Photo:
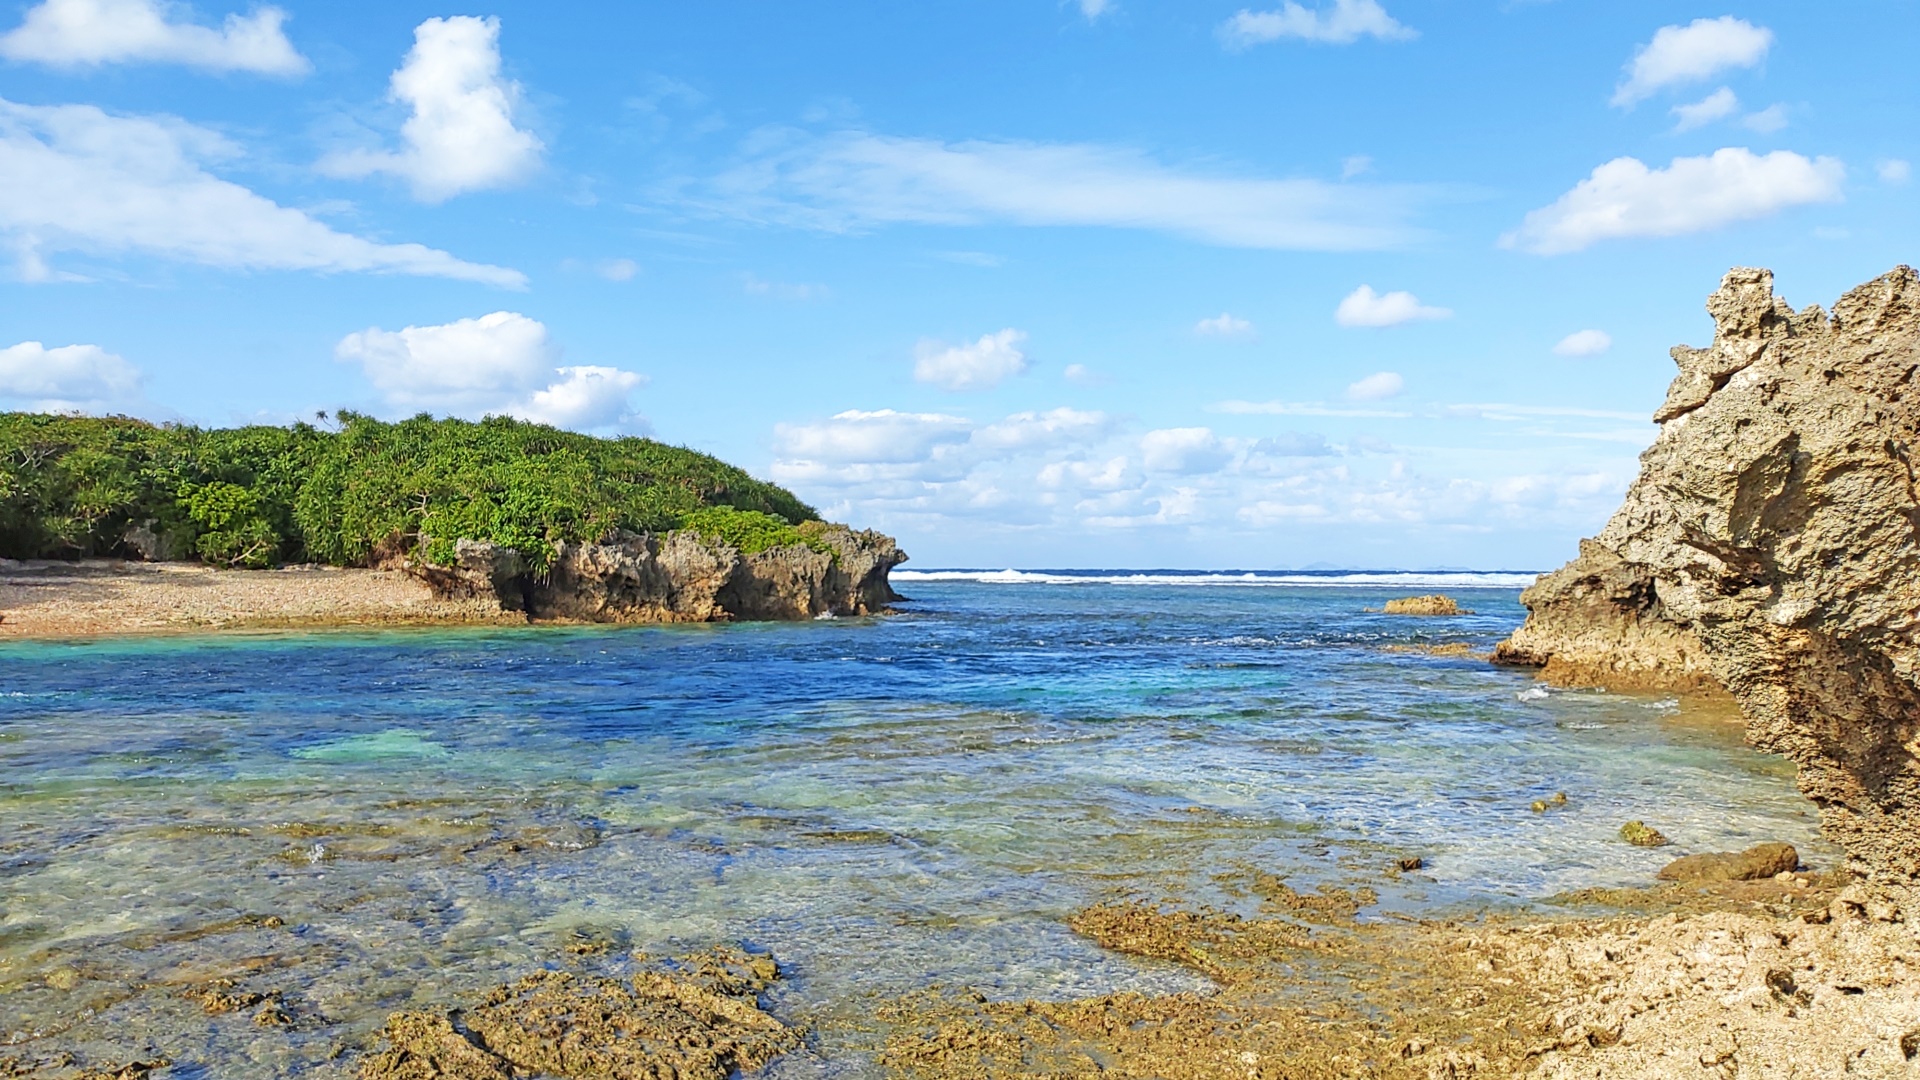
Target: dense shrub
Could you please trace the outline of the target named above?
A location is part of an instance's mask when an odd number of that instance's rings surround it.
[[[596,540],[613,528],[660,532],[697,519],[702,532],[757,544],[818,516],[792,494],[709,456],[640,438],[599,439],[502,417],[472,422],[421,416],[394,424],[342,412],[337,432],[306,425],[206,429],[132,421],[0,412],[0,556],[70,558],[124,552],[130,527],[143,526],[172,548],[221,565],[263,566],[296,560],[358,566],[424,544],[426,558],[445,563],[458,539],[489,540],[517,548],[537,570],[549,564],[555,542]]]

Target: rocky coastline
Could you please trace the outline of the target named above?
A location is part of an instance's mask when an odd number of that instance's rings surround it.
[[[536,575],[516,550],[463,540],[450,567],[429,564],[414,554],[397,556],[371,568],[302,566],[258,570],[217,568],[184,562],[91,559],[77,561],[0,559],[0,639],[49,639],[222,630],[526,624],[530,622],[641,623],[790,620],[878,614],[902,598],[889,586],[888,573],[907,558],[890,536],[826,525],[811,532],[812,545],[794,543],[747,554],[730,544],[683,530],[656,535],[615,532],[596,544],[560,544],[548,572]]]
[[[1522,594],[1530,617],[1496,654],[1504,662],[1535,665],[1554,681],[1622,688],[1724,688],[1742,707],[1751,744],[1795,761],[1801,790],[1821,809],[1824,830],[1847,851],[1857,871],[1902,884],[1920,876],[1920,484],[1913,461],[1920,439],[1920,276],[1905,266],[1847,292],[1829,312],[1815,305],[1796,311],[1773,294],[1771,272],[1736,268],[1707,302],[1716,330],[1710,347],[1673,349],[1680,370],[1654,420],[1662,426],[1623,505],[1599,535],[1582,543],[1578,558]]]

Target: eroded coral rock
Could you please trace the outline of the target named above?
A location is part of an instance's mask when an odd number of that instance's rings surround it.
[[[1400,598],[1387,601],[1381,611],[1386,614],[1421,616],[1454,616],[1473,613],[1459,607],[1458,603],[1450,597],[1438,594]]]
[[[1780,842],[1759,844],[1739,853],[1704,853],[1682,857],[1664,867],[1657,875],[1660,879],[1685,882],[1753,881],[1771,878],[1778,874],[1795,870],[1799,864],[1798,852],[1792,845]]]
[[[1501,658],[1572,670],[1606,686],[1722,684],[1741,704],[1752,744],[1795,760],[1802,791],[1821,808],[1826,831],[1866,870],[1901,877],[1920,876],[1920,575],[1920,485],[1913,464],[1920,445],[1920,275],[1903,266],[1842,296],[1830,314],[1815,306],[1796,312],[1772,293],[1772,273],[1749,268],[1731,271],[1707,305],[1717,329],[1710,348],[1673,350],[1681,372],[1655,418],[1663,424],[1621,509],[1571,564],[1528,589],[1529,620],[1501,649]]]
[[[560,543],[546,575],[535,575],[515,550],[486,542],[459,540],[453,566],[410,565],[408,570],[427,583],[441,599],[492,599],[504,611],[523,612],[531,617],[614,623],[708,622],[732,620],[801,620],[827,615],[865,615],[880,612],[900,597],[889,587],[888,572],[908,558],[889,536],[818,523],[808,530],[825,551],[800,543],[746,555],[728,544],[683,531],[656,535],[615,531],[596,543]]]

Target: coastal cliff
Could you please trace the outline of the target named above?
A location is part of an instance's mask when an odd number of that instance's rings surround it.
[[[1797,312],[1773,295],[1770,271],[1734,269],[1707,302],[1717,330],[1709,348],[1672,350],[1680,370],[1654,420],[1662,426],[1623,505],[1598,536],[1582,543],[1579,557],[1523,593],[1530,617],[1497,654],[1503,661],[1538,665],[1558,680],[1628,688],[1722,686],[1740,702],[1752,744],[1795,761],[1801,789],[1822,810],[1823,826],[1863,870],[1894,877],[1920,877],[1920,485],[1913,463],[1920,439],[1920,278],[1905,266],[1846,293],[1828,314],[1816,305]]]
[[[478,600],[534,618],[613,623],[700,622],[738,620],[801,620],[826,615],[864,615],[879,612],[899,597],[888,584],[888,572],[908,559],[890,536],[826,524],[808,531],[809,543],[786,544],[748,553],[725,540],[684,530],[655,535],[616,530],[596,543],[559,543],[546,573],[536,573],[515,549],[484,541],[458,540],[451,566],[412,561],[405,567],[444,600]]]

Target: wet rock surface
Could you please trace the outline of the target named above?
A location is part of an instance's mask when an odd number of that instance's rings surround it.
[[[1528,589],[1529,620],[1499,651],[1505,660],[1543,665],[1548,674],[1618,686],[1721,684],[1740,702],[1752,744],[1795,761],[1802,791],[1821,808],[1824,828],[1863,869],[1898,879],[1920,876],[1920,758],[1920,487],[1914,464],[1920,438],[1920,275],[1903,266],[1844,295],[1829,313],[1815,306],[1796,312],[1774,295],[1769,271],[1735,269],[1707,303],[1717,328],[1710,348],[1673,350],[1680,372],[1655,418],[1662,426],[1621,509],[1571,564]]]
[[[1386,601],[1381,611],[1386,614],[1418,616],[1448,616],[1469,615],[1474,613],[1461,608],[1453,598],[1438,594],[1399,598]]]
[[[717,949],[636,974],[629,982],[562,971],[541,971],[496,989],[473,1008],[439,1013],[400,1012],[391,1017],[383,1034],[388,1047],[362,1061],[361,1080],[506,1080],[528,1076],[578,1078],[582,1080],[722,1080],[739,1072],[756,1070],[801,1044],[801,1034],[760,1009],[758,998],[778,976],[772,959],[731,949]]]
[[[827,550],[799,544],[746,554],[725,543],[682,532],[653,535],[616,531],[595,544],[560,543],[548,574],[534,575],[515,551],[491,543],[459,541],[453,566],[412,565],[409,569],[445,600],[489,600],[503,610],[535,618],[610,623],[708,622],[734,620],[800,620],[824,616],[875,614],[900,598],[887,583],[890,570],[908,559],[889,536],[810,522],[809,537]]]
[[[1771,878],[1778,874],[1794,871],[1799,865],[1799,854],[1792,845],[1783,843],[1766,843],[1735,853],[1704,853],[1685,856],[1667,865],[1657,874],[1661,879],[1685,882],[1751,881]]]

